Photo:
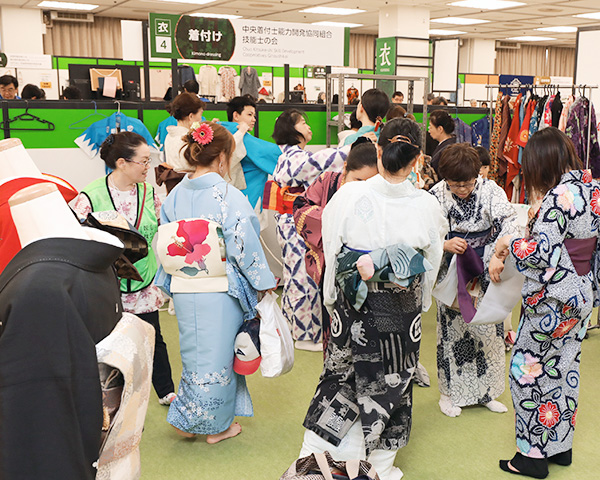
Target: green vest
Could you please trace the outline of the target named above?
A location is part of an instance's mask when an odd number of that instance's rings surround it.
[[[142,282],[131,280],[121,279],[120,290],[123,293],[131,293],[140,291],[150,285],[154,279],[157,269],[157,264],[155,255],[151,246],[154,237],[158,229],[158,222],[155,211],[153,187],[147,183],[137,183],[138,199],[138,209],[135,224],[139,223],[137,229],[146,239],[148,243],[148,255],[140,260],[134,263],[134,265],[143,279]],[[108,176],[95,180],[82,190],[86,195],[90,201],[92,211],[111,211],[116,209],[108,187]],[[144,186],[146,186],[145,201],[144,200]],[[143,211],[140,210],[143,202]],[[139,221],[141,214],[141,223]]]

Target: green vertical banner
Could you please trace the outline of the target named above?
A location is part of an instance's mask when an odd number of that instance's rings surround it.
[[[378,74],[395,75],[396,71],[396,38],[394,37],[376,38],[376,44],[375,73]]]
[[[177,51],[175,39],[175,30],[180,17],[179,15],[149,13],[150,39],[151,57],[176,58],[181,58]]]

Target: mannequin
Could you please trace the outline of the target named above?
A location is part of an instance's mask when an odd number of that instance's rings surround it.
[[[113,330],[123,312],[117,280],[112,265],[124,249],[120,241],[106,232],[80,226],[54,184],[46,182],[22,188],[8,199],[8,208],[18,239],[23,245],[0,275],[0,419],[0,478],[95,479],[96,471],[93,465],[98,459],[103,421],[102,396],[95,346]]]
[[[21,248],[21,244],[14,225],[8,201],[13,194],[30,185],[46,183],[50,185],[56,185],[60,193],[66,202],[70,201],[77,195],[77,191],[65,181],[57,177],[46,176],[39,171],[19,139],[12,138],[0,141],[0,274]]]

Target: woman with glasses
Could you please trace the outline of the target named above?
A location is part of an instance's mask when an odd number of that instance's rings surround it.
[[[461,414],[461,407],[473,405],[484,405],[492,411],[500,413],[508,411],[506,406],[495,400],[505,390],[505,369],[503,327],[502,323],[490,325],[469,325],[474,313],[490,282],[489,267],[500,261],[493,255],[495,242],[501,236],[518,232],[516,211],[508,201],[503,190],[494,183],[479,176],[481,165],[477,151],[467,144],[454,144],[445,149],[439,164],[439,170],[442,180],[429,191],[438,199],[448,223],[449,232],[444,243],[444,257],[438,278],[438,285],[449,273],[464,278],[461,272],[471,272],[472,281],[458,286],[458,299],[450,307],[438,300],[438,341],[437,352],[438,380],[441,397],[439,403],[442,412],[452,418]]]
[[[134,314],[152,325],[156,332],[152,383],[159,399],[160,404],[169,405],[176,397],[166,345],[161,334],[158,311],[164,301],[161,291],[153,282],[157,269],[156,259],[151,245],[158,228],[161,203],[152,186],[145,181],[150,167],[150,149],[144,138],[136,133],[124,131],[116,134],[110,134],[100,147],[100,156],[113,172],[94,181],[84,188],[74,202],[74,210],[80,217],[85,218],[92,212],[115,210],[142,234],[146,238],[148,245],[148,255],[133,264],[141,275],[142,281],[121,279],[120,286],[122,303],[124,311]]]

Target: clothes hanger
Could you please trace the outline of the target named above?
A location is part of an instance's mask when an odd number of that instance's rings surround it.
[[[100,114],[102,113],[97,112],[97,105],[96,101],[92,100],[92,102],[94,105],[94,113],[92,113],[81,119],[75,122],[74,122],[67,127],[70,129],[85,129],[88,127],[78,127],[77,125],[90,118],[95,116],[99,116],[105,118],[106,118],[106,115]]]
[[[21,131],[52,131],[56,129],[54,123],[50,122],[28,112],[29,105],[26,99],[26,108],[24,113],[19,115],[4,122],[0,123],[0,129],[4,128],[5,124],[9,126],[10,130]],[[37,122],[46,126],[43,128],[24,128],[10,127],[10,124],[16,121]]]

